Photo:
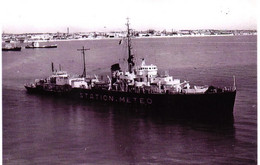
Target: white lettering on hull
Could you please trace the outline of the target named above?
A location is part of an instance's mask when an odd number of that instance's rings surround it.
[[[80,93],[80,95],[79,95],[81,99],[93,100],[109,102],[115,102],[131,104],[137,104],[150,105],[154,102],[153,101],[151,98],[135,97],[122,96],[118,97],[104,94],[85,93]]]

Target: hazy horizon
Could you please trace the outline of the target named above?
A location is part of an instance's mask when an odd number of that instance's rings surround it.
[[[108,1],[100,0],[91,1],[85,0],[69,1],[58,1],[50,0],[40,1],[36,3],[32,0],[13,0],[2,3],[1,17],[2,32],[18,34],[25,33],[46,33],[67,32],[67,26],[71,32],[87,32],[96,31],[100,32],[121,31],[125,31],[126,18],[129,17],[132,28],[138,31],[153,29],[157,31],[168,30],[166,31],[177,30],[189,30],[204,29],[227,30],[257,30],[256,6],[256,0],[211,0],[210,2],[205,0],[159,0],[131,0],[112,0]]]

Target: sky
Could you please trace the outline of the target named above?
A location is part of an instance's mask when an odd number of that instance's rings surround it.
[[[1,18],[2,32],[7,33],[22,33],[67,32],[67,26],[71,32],[111,31],[122,31],[126,29],[126,18],[130,17],[131,28],[138,30],[144,30],[151,29],[163,31],[164,29],[168,31],[174,30],[201,29],[228,29],[232,30],[239,29],[244,29],[255,30],[257,27],[257,0],[6,0],[5,2],[1,1]]]

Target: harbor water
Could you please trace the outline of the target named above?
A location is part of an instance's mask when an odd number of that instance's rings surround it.
[[[87,73],[92,75],[97,74],[100,78],[110,74],[110,66],[115,63],[123,63],[127,60],[126,48],[123,43],[119,45],[119,39],[90,40],[74,41],[63,41],[55,42],[59,48],[47,49],[23,49],[17,52],[2,52],[2,74],[3,160],[3,164],[137,164],[218,164],[257,164],[257,36],[214,36],[210,37],[151,38],[132,39],[133,51],[138,65],[144,57],[147,63],[158,65],[160,75],[167,73],[178,79],[190,81],[190,85],[212,85],[220,87],[233,86],[233,76],[236,77],[237,94],[234,109],[234,120],[230,123],[208,122],[169,116],[152,115],[140,112],[136,109],[127,108],[123,106],[104,103],[90,102],[92,103],[53,97],[27,94],[23,84],[33,82],[37,78],[45,78],[51,74],[51,61],[57,69],[67,70],[71,75],[83,73],[83,58],[81,52],[76,50],[83,47],[91,49],[86,52],[86,61]],[[126,65],[122,65],[122,69],[126,69]]]

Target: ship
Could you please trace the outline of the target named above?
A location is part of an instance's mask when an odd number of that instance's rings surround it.
[[[9,44],[7,46],[6,44],[3,48],[2,46],[2,51],[21,51],[21,47],[17,46],[13,46]]]
[[[38,42],[32,42],[32,44],[30,45],[25,46],[25,48],[29,49],[30,47],[31,49],[38,48],[57,48],[57,44],[50,45],[46,45],[40,46]]]
[[[107,81],[101,80],[96,75],[92,76],[86,74],[85,57],[85,51],[90,50],[83,47],[77,50],[82,52],[83,58],[83,71],[82,75],[76,76],[71,76],[65,71],[60,70],[58,71],[54,69],[54,66],[52,62],[52,75],[44,79],[36,79],[34,83],[25,84],[25,87],[29,93],[34,93],[55,96],[67,97],[71,99],[80,99],[86,102],[101,102],[110,103],[114,105],[125,105],[129,107],[144,109],[151,111],[155,111],[158,113],[170,112],[170,114],[176,114],[193,115],[206,116],[210,115],[217,116],[233,116],[233,112],[236,94],[235,76],[234,78],[233,86],[221,88],[209,85],[191,86],[189,81],[182,81],[167,74],[163,75],[159,75],[157,66],[153,64],[146,64],[145,59],[143,59],[139,65],[135,64],[134,56],[132,53],[131,37],[132,37],[129,26],[129,20],[126,21],[127,33],[125,39],[127,43],[127,51],[128,57],[127,62],[128,66],[126,71],[123,71],[119,63],[113,64],[110,69],[111,75],[107,77]]]

